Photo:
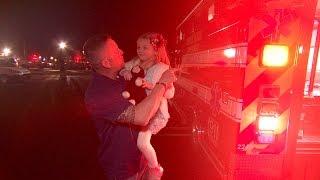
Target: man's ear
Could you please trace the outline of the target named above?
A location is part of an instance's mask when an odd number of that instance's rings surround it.
[[[108,59],[103,59],[105,60],[101,60],[103,61],[101,62],[103,67],[107,68],[111,68],[110,60]]]

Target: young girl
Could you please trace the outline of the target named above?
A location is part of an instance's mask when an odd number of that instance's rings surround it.
[[[162,35],[157,33],[147,33],[140,36],[137,41],[137,53],[138,57],[126,63],[124,69],[120,73],[126,80],[130,80],[132,76],[131,72],[139,71],[140,66],[144,70],[145,74],[145,78],[142,81],[142,87],[146,89],[146,94],[149,95],[151,91],[156,84],[159,80],[163,72],[169,69],[170,64],[166,49],[166,42]],[[150,121],[147,127],[140,131],[137,141],[137,145],[139,149],[143,154],[146,158],[148,162],[148,166],[152,169],[156,170],[162,174],[164,169],[159,165],[157,158],[156,153],[150,142],[152,134],[157,134],[161,129],[165,127],[170,117],[168,110],[168,104],[167,99],[174,97],[174,89],[173,84],[171,84],[166,87],[166,91],[163,98],[161,102],[158,110],[154,116]]]

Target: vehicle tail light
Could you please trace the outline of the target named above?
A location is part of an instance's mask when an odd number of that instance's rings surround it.
[[[277,130],[279,126],[279,122],[278,117],[274,116],[259,116],[258,123],[258,127],[259,131],[275,131]]]
[[[275,140],[276,132],[278,129],[280,125],[279,119],[277,116],[261,115],[258,118],[258,126],[257,139],[259,143],[266,144],[273,143]]]

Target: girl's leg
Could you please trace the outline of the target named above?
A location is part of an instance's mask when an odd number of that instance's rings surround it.
[[[150,130],[146,130],[144,131],[140,131],[138,135],[137,141],[137,145],[139,149],[148,161],[148,165],[150,168],[154,168],[158,167],[159,164],[158,163],[156,153],[152,145],[151,144],[151,139],[152,133]]]

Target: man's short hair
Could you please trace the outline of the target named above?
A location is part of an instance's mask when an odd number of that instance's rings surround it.
[[[111,36],[106,34],[101,34],[103,35],[96,35],[88,39],[84,44],[83,48],[83,52],[87,60],[90,62],[94,69],[98,69],[101,65],[100,64],[101,59],[98,56],[98,52],[105,44],[107,40],[111,39]]]

